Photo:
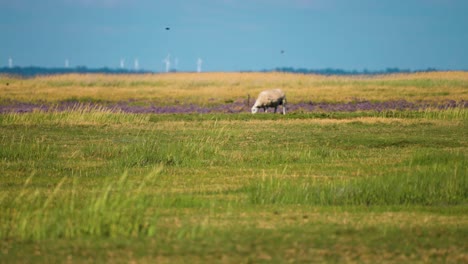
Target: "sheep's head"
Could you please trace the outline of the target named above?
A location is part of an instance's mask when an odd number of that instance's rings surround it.
[[[254,106],[253,108],[252,106],[251,113],[253,114],[257,113],[258,109],[258,108]]]

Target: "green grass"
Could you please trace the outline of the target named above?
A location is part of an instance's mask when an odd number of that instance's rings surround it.
[[[359,177],[348,179],[329,180],[313,179],[283,179],[279,177],[272,177],[255,181],[248,189],[250,200],[253,204],[305,204],[321,206],[337,205],[342,206],[355,206],[359,205],[372,206],[389,206],[400,205],[404,206],[419,205],[443,206],[452,205],[468,205],[468,188],[466,155],[459,152],[453,153],[443,151],[436,154],[432,152],[420,151],[412,156],[404,168],[405,172],[387,172],[383,175]]]
[[[97,108],[82,107],[68,112],[56,112],[0,115],[0,262],[141,262],[145,263],[210,262],[416,262],[465,262],[468,257],[468,219],[467,140],[468,122],[466,109],[436,110],[409,112],[320,113],[285,115],[216,114],[208,115],[146,115],[113,113]]]

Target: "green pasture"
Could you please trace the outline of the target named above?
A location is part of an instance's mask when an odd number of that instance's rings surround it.
[[[405,262],[438,262],[459,263],[468,262],[468,179],[467,174],[468,134],[468,112],[463,108],[409,112],[320,113],[281,115],[266,114],[146,115],[118,113],[88,108],[65,112],[41,112],[0,115],[0,263],[110,262],[169,263],[356,262],[360,263]]]

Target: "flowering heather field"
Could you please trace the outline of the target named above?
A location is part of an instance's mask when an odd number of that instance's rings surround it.
[[[24,113],[38,111],[68,111],[81,108],[90,109],[98,109],[112,112],[135,113],[168,114],[209,113],[237,113],[250,112],[250,106],[245,102],[240,101],[214,106],[202,106],[194,104],[165,106],[157,105],[153,104],[149,106],[139,106],[130,101],[123,101],[115,103],[92,103],[70,102],[63,102],[53,105],[18,102],[10,102],[0,106],[0,113]],[[344,112],[367,111],[403,111],[407,110],[414,111],[419,111],[429,109],[437,109],[468,108],[468,102],[463,100],[459,101],[451,100],[443,102],[409,102],[405,100],[394,100],[381,102],[358,101],[343,103],[309,102],[305,102],[287,105],[288,112],[298,113],[319,112]]]

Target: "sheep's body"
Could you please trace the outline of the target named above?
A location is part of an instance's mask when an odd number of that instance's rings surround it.
[[[259,108],[263,108],[265,112],[267,112],[267,108],[272,107],[274,107],[274,112],[275,114],[279,105],[282,105],[283,110],[283,114],[286,114],[286,96],[284,92],[280,89],[272,89],[274,90],[270,90],[262,91],[259,95],[256,101],[251,110],[254,115],[257,112]]]

